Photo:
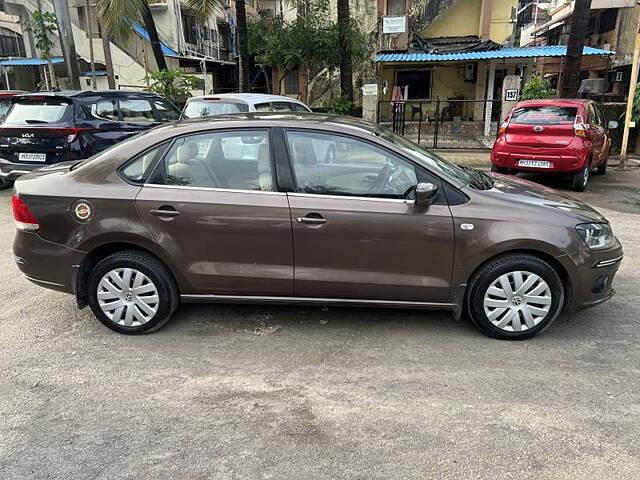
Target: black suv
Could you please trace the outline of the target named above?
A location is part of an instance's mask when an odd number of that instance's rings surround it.
[[[14,179],[34,169],[64,161],[87,158],[128,137],[162,123],[179,119],[180,111],[163,97],[153,93],[130,91],[62,91],[58,92],[45,92],[20,95],[11,98],[12,105],[0,129],[0,188],[8,188]]]

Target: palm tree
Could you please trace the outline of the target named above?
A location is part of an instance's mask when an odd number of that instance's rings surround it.
[[[350,21],[349,0],[337,0],[337,22],[339,39],[340,57],[340,86],[342,95],[353,101],[352,63],[351,55],[348,43],[349,39]]]
[[[570,25],[570,29],[564,66],[564,72],[561,84],[561,97],[566,98],[576,98],[578,91],[583,47],[586,36],[590,10],[591,0],[575,0],[573,13]]]
[[[235,0],[236,28],[239,72],[238,70],[239,92],[248,92],[250,89],[250,67],[248,47],[248,33],[245,0]],[[204,22],[213,15],[217,9],[223,9],[225,4],[223,0],[185,0],[186,7],[191,10],[200,21]]]
[[[96,0],[96,14],[99,20],[102,29],[108,37],[124,41],[129,38],[132,29],[131,24],[141,22],[148,33],[154,57],[159,71],[167,69],[166,61],[162,52],[161,44],[155,24],[149,6],[148,0]]]

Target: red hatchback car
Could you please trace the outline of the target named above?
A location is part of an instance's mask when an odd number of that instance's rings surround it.
[[[610,121],[606,126],[603,115],[596,103],[590,100],[575,99],[526,100],[516,104],[499,127],[498,135],[491,152],[492,171],[500,173],[525,172],[539,172],[568,174],[572,175],[572,186],[575,191],[584,191],[591,171],[601,174],[606,174],[607,160],[611,146],[610,129],[617,128],[618,122]]]

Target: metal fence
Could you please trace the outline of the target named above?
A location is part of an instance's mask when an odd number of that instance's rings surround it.
[[[420,100],[393,101],[383,100],[378,102],[378,123],[391,129],[395,132],[408,138],[427,148],[458,149],[490,149],[495,139],[501,114],[501,100],[433,100]]]

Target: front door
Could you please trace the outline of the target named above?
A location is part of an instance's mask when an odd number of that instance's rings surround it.
[[[447,302],[449,297],[454,245],[452,215],[443,197],[430,207],[416,207],[411,199],[418,180],[440,184],[439,179],[411,163],[371,143],[353,137],[291,129],[286,135],[298,192],[289,194],[293,229],[296,297],[349,298],[398,301]]]
[[[604,152],[606,133],[603,123],[596,110],[594,104],[589,104],[588,109],[589,134],[593,150],[593,158],[592,165],[595,166],[601,163]]]
[[[255,295],[293,296],[293,269],[291,224],[286,193],[275,192],[268,130],[230,130],[223,132],[211,132],[179,138],[174,142],[137,198],[138,208],[159,245],[172,257],[173,263],[194,290],[182,294]]]

